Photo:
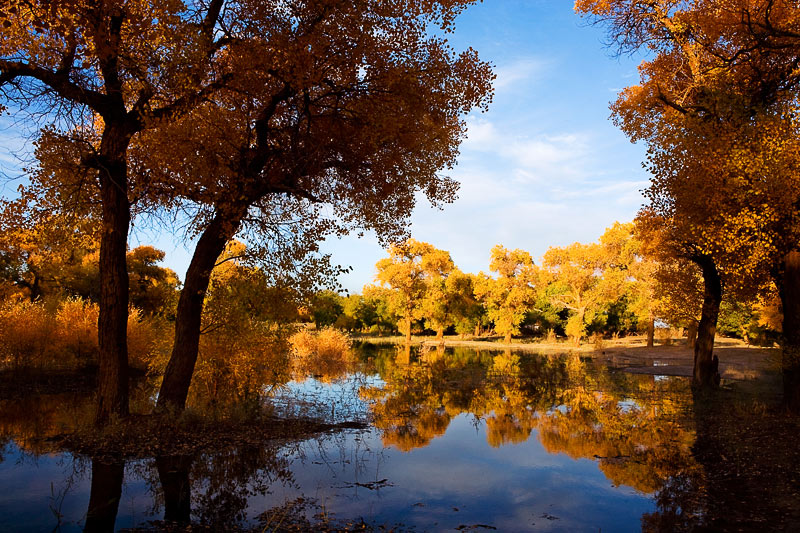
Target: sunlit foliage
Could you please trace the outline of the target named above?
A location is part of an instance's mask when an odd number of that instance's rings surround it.
[[[491,251],[489,270],[495,274],[495,278],[481,273],[475,280],[475,294],[485,305],[488,318],[493,322],[495,331],[504,337],[505,342],[509,343],[513,334],[519,334],[519,326],[535,298],[539,274],[529,253],[519,249],[509,250],[498,244]]]

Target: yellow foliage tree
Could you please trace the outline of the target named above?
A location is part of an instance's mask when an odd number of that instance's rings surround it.
[[[633,140],[644,140],[649,147],[648,163],[655,179],[647,193],[651,203],[642,215],[665,226],[677,253],[699,265],[704,279],[704,299],[695,354],[694,383],[700,387],[712,386],[718,379],[717,360],[713,355],[713,342],[723,288],[751,292],[765,286],[765,278],[772,274],[784,297],[784,309],[798,309],[785,315],[784,373],[787,402],[800,409],[800,347],[800,325],[799,291],[785,289],[800,277],[794,267],[800,234],[795,207],[800,196],[798,181],[797,89],[800,76],[795,62],[800,48],[800,9],[795,2],[735,0],[723,3],[711,0],[693,2],[604,0],[577,0],[576,9],[607,24],[612,40],[625,52],[647,47],[654,57],[640,65],[641,84],[625,89],[612,107],[616,121]]]
[[[480,273],[475,281],[475,294],[484,304],[488,317],[494,324],[495,331],[503,336],[506,344],[511,342],[513,334],[519,334],[519,326],[522,322],[526,313],[535,300],[536,292],[539,281],[539,270],[535,266],[529,253],[519,249],[509,250],[499,244],[491,249],[490,264],[490,271],[496,274],[496,278]]]
[[[409,238],[404,244],[389,246],[389,258],[381,259],[376,265],[377,273],[376,278],[382,285],[392,289],[388,296],[389,305],[395,314],[401,318],[399,328],[406,338],[406,346],[410,346],[412,321],[421,319],[425,316],[426,298],[428,291],[439,291],[448,275],[455,268],[449,253],[438,249],[429,244]],[[431,313],[431,318],[438,327],[446,320],[445,311],[435,309],[428,299],[427,306]]]

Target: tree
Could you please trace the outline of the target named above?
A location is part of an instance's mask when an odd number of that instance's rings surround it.
[[[128,252],[127,257],[128,274],[130,281],[130,304],[134,307],[149,315],[161,315],[173,318],[178,295],[180,283],[176,274],[171,269],[162,267],[156,264],[164,260],[165,252],[150,246],[142,245]]]
[[[426,326],[436,332],[437,341],[442,342],[445,329],[455,324],[459,317],[459,313],[468,305],[469,298],[472,297],[472,287],[468,277],[455,267],[447,252],[441,252],[441,261],[436,265],[429,263],[431,269],[430,274],[426,281],[426,289],[421,305],[421,315],[424,319]]]
[[[473,333],[480,323],[484,312],[483,307],[475,296],[474,288],[476,276],[472,274],[465,274],[457,268],[447,277],[445,289],[450,316],[457,333],[462,336]]]
[[[586,333],[586,326],[597,316],[606,300],[607,291],[603,283],[603,269],[605,265],[602,246],[596,243],[587,244],[575,243],[564,248],[550,247],[543,257],[543,265],[552,277],[554,288],[550,297],[553,304],[570,310],[571,314],[566,325],[566,333],[576,345],[580,345],[581,339]]]
[[[628,311],[633,313],[636,318],[639,330],[644,323],[648,347],[653,347],[654,341],[655,320],[660,315],[660,303],[656,291],[654,275],[659,263],[644,254],[644,244],[641,239],[635,223],[622,224],[617,221],[612,227],[608,228],[600,238],[606,257],[606,264],[604,268],[604,278],[609,289],[619,287],[618,300],[624,300]],[[614,297],[613,293],[609,295],[610,299]]]
[[[641,84],[624,90],[613,108],[619,124],[633,140],[644,139],[650,147],[649,163],[656,178],[649,192],[652,212],[673,228],[675,241],[683,246],[684,257],[694,260],[703,271],[705,294],[695,361],[695,383],[699,386],[712,386],[716,378],[712,354],[713,338],[723,287],[752,290],[764,285],[763,277],[771,275],[779,287],[793,285],[792,255],[798,248],[797,201],[797,134],[794,114],[800,77],[795,64],[800,46],[800,12],[795,3],[781,0],[717,2],[709,0],[694,2],[642,2],[578,0],[577,11],[594,16],[608,25],[610,37],[622,51],[646,47],[656,55],[640,67]],[[784,351],[784,374],[788,404],[800,405],[800,350],[793,350],[790,332]],[[783,308],[792,309],[795,291],[787,289]],[[792,322],[794,313],[788,313],[783,320]]]
[[[519,249],[510,250],[496,244],[491,250],[490,263],[490,271],[497,274],[496,279],[481,273],[475,283],[475,294],[479,300],[483,301],[487,311],[487,316],[494,324],[495,331],[504,337],[504,343],[510,343],[513,334],[519,334],[519,327],[535,297],[539,274],[529,253]]]
[[[363,287],[362,295],[357,306],[355,301],[351,301],[353,307],[346,306],[346,312],[355,318],[366,327],[373,331],[381,332],[386,331],[396,331],[396,326],[398,319],[393,310],[391,303],[392,298],[391,289],[382,286],[374,285],[367,285]]]
[[[233,71],[244,73],[180,123],[152,134],[144,146],[159,148],[138,153],[139,169],[158,169],[163,190],[196,210],[195,227],[200,234],[177,309],[175,344],[159,396],[159,406],[183,407],[196,358],[203,298],[214,263],[225,244],[238,233],[251,233],[254,241],[276,238],[290,247],[284,267],[317,250],[319,239],[332,233],[339,235],[354,229],[374,229],[383,243],[401,239],[418,192],[422,190],[435,206],[453,200],[457,184],[437,173],[453,165],[465,127],[463,114],[489,103],[492,74],[472,49],[456,55],[441,37],[432,36],[437,25],[449,30],[452,18],[472,0],[392,3],[357,3],[342,1],[290,1],[263,21],[253,19],[249,52],[225,58]],[[261,257],[274,257],[275,247],[265,249]],[[329,267],[322,274],[334,274],[337,270]]]
[[[448,252],[437,249],[430,244],[409,239],[404,244],[389,246],[389,258],[381,259],[376,265],[376,280],[393,291],[389,295],[389,305],[401,321],[399,329],[405,336],[406,347],[410,346],[412,321],[424,318],[424,308],[426,295],[432,282],[438,284],[445,274],[449,274],[454,267]]]
[[[312,318],[317,328],[321,328],[333,325],[343,313],[343,302],[344,298],[334,291],[326,290],[318,292],[312,297],[310,305]]]
[[[101,424],[113,414],[123,416],[128,413],[128,386],[126,334],[128,303],[126,252],[132,194],[145,183],[133,183],[128,171],[128,150],[136,134],[177,118],[206,99],[231,76],[222,63],[211,69],[210,65],[216,56],[230,54],[236,41],[225,30],[232,26],[220,23],[223,1],[176,3],[132,0],[127,2],[70,0],[33,2],[10,0],[0,13],[0,84],[7,99],[26,112],[47,117],[54,123],[64,121],[81,126],[84,135],[81,143],[86,152],[81,165],[95,171],[94,180],[99,189],[102,226],[100,248],[101,291],[99,329],[100,360],[97,421]]]

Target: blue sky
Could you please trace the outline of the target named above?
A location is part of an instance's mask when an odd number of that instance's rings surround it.
[[[463,143],[457,167],[445,173],[462,183],[458,200],[441,210],[432,208],[422,196],[411,220],[411,236],[450,252],[457,266],[470,273],[488,269],[489,251],[496,244],[528,250],[537,262],[548,247],[594,241],[613,221],[631,221],[643,201],[640,192],[649,180],[641,165],[645,148],[633,145],[610,123],[608,105],[622,87],[637,83],[639,57],[616,57],[603,45],[603,28],[592,26],[574,14],[570,0],[486,0],[462,13],[449,39],[457,51],[471,46],[496,67],[495,99],[488,112],[468,115],[469,138]],[[354,268],[339,280],[344,288],[359,293],[364,284],[373,282],[375,263],[386,254],[369,233],[363,238],[350,237],[324,243],[323,250],[332,253],[336,263]],[[133,230],[130,246],[153,243],[167,252],[167,264],[183,278],[189,259],[191,245],[172,235]],[[0,120],[0,171],[12,175],[20,164],[17,158],[31,148],[7,116]],[[2,196],[13,195],[14,183],[4,183],[0,188]]]
[[[449,38],[457,50],[471,46],[496,67],[495,99],[489,111],[468,116],[469,137],[462,146],[458,166],[445,173],[461,182],[459,200],[439,211],[421,199],[412,218],[411,236],[449,251],[456,264],[465,272],[487,271],[490,248],[496,244],[530,251],[536,262],[549,247],[596,240],[613,221],[631,221],[644,200],[639,192],[647,186],[648,176],[641,166],[645,148],[632,145],[610,121],[608,106],[621,88],[637,83],[639,57],[615,57],[604,45],[604,31],[575,15],[569,0],[488,0],[472,7],[458,18],[455,34]],[[374,264],[386,254],[373,238],[349,238],[327,244],[336,262],[353,266],[354,271],[340,280],[346,289],[357,292],[375,277]]]

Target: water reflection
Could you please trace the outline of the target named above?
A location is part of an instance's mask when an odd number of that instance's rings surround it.
[[[180,524],[186,524],[190,523],[191,507],[191,486],[189,473],[193,462],[193,456],[175,456],[173,457],[158,457],[155,461],[159,480],[162,490],[164,505],[164,521]]]
[[[32,530],[52,527],[53,518],[62,530],[104,531],[112,528],[194,526],[257,529],[311,529],[337,515],[343,529],[361,523],[435,530],[482,524],[509,530],[548,529],[575,530],[598,529],[691,530],[700,527],[736,529],[729,501],[749,499],[755,517],[747,525],[786,523],[799,515],[794,504],[778,503],[773,513],[754,493],[773,483],[775,493],[788,501],[796,491],[797,465],[783,472],[758,465],[744,474],[761,485],[747,489],[724,474],[742,461],[759,462],[758,456],[738,447],[717,407],[697,408],[687,379],[630,374],[573,356],[523,354],[438,348],[414,352],[385,348],[367,347],[345,358],[316,365],[310,359],[294,367],[295,380],[287,391],[292,398],[313,391],[324,406],[314,412],[322,416],[369,419],[373,428],[298,443],[238,444],[212,454],[164,456],[124,461],[102,457],[87,459],[58,451],[47,438],[69,431],[91,418],[91,398],[74,395],[47,395],[0,403],[0,438],[12,440],[0,458],[0,481],[25,500],[0,499],[0,530],[30,522]],[[32,502],[52,494],[49,510]],[[146,402],[150,389],[143,385],[140,402]],[[253,393],[263,400],[266,386]],[[336,406],[336,401],[349,402],[347,410]]]
[[[107,464],[97,460],[92,460],[91,475],[91,486],[89,503],[85,522],[84,531],[91,533],[113,531],[118,511],[121,496],[124,473],[124,462],[118,462]]]
[[[690,455],[695,433],[688,421],[690,391],[688,381],[680,378],[664,380],[618,372],[570,356],[521,357],[508,351],[496,354],[461,349],[424,352],[414,364],[388,365],[382,377],[386,385],[362,389],[362,395],[371,400],[374,425],[381,430],[384,444],[405,452],[424,446],[445,433],[451,420],[462,413],[484,423],[487,443],[493,447],[526,442],[534,432],[546,450],[552,453],[565,453],[573,459],[598,459],[600,468],[615,485],[627,485],[643,493],[655,493],[678,471],[687,471],[697,467]]]

